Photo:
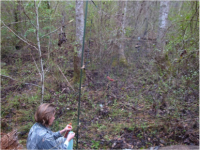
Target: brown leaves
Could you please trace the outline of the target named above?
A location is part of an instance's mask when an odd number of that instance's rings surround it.
[[[1,149],[24,149],[24,148],[20,143],[19,145],[18,138],[17,130],[13,130],[13,131],[6,134],[2,136],[1,141]]]

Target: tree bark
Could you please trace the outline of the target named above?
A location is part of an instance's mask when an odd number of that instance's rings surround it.
[[[119,29],[117,35],[119,43],[119,48],[118,52],[119,56],[119,61],[121,65],[125,65],[125,66],[127,65],[127,61],[124,53],[124,46],[125,30],[125,26],[126,22],[125,22],[126,17],[127,5],[127,1],[119,1],[119,8],[118,23]]]
[[[37,6],[36,0],[35,1],[35,6],[36,20],[37,25],[36,26],[36,31],[37,41],[38,49],[40,60],[41,72],[40,77],[41,75],[41,88],[42,86],[41,91],[41,103],[43,103],[44,91],[44,75],[43,62],[41,49],[40,45],[39,30],[39,14],[38,9],[41,2],[40,0],[38,5]]]
[[[159,18],[159,26],[157,39],[157,43],[159,48],[163,49],[163,48],[165,45],[165,40],[164,38],[168,23],[168,18],[169,10],[170,2],[168,1],[160,1],[160,5]]]
[[[80,66],[82,50],[83,37],[84,29],[84,13],[83,9],[84,3],[83,1],[79,1],[77,0],[76,3],[76,44],[74,46],[74,83],[78,82],[80,77]]]

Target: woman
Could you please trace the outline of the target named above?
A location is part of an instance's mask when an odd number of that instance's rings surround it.
[[[29,132],[27,142],[27,149],[73,149],[73,139],[75,135],[76,134],[71,131],[72,130],[72,126],[68,125],[62,130],[61,130],[57,132],[52,132],[48,127],[52,125],[55,118],[55,111],[56,113],[55,106],[52,104],[46,103],[42,103],[38,108],[35,114],[35,120],[36,122],[32,127]],[[64,133],[70,130],[69,134],[68,134],[67,138],[65,138],[61,135]]]

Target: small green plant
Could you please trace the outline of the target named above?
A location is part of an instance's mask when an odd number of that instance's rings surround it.
[[[29,131],[33,124],[34,123],[31,122],[27,123],[27,124],[22,126],[22,127],[19,128],[19,131],[28,132],[29,132]]]
[[[9,71],[6,69],[1,69],[1,74],[7,76],[9,75]],[[5,81],[5,80],[4,79],[4,81]]]
[[[32,120],[32,118],[30,117],[34,116],[32,110],[21,109],[20,108],[17,112],[18,115],[17,120],[21,122],[28,121],[28,120]]]
[[[110,139],[108,135],[106,135],[104,136],[105,140],[110,141]]]
[[[106,126],[105,125],[101,125],[99,128],[99,130],[105,130],[106,128]]]
[[[138,135],[137,133],[137,137],[141,139],[143,137],[142,134],[143,133],[139,133]]]
[[[115,109],[117,106],[117,99],[115,99],[114,102],[113,106],[114,106]]]
[[[39,102],[40,98],[39,98],[38,94],[34,94],[36,95],[29,96],[28,99],[28,103],[35,103]],[[40,91],[39,90],[39,92],[40,92]]]
[[[96,149],[98,149],[100,145],[100,143],[101,142],[97,141],[92,140],[92,144],[91,148]]]
[[[49,101],[51,99],[51,95],[50,94],[46,92],[44,96],[44,101]]]
[[[119,123],[113,126],[113,128],[114,132],[119,133],[121,130],[122,132],[123,127],[124,129],[124,124],[121,124]]]
[[[16,61],[16,63],[15,63],[17,68],[20,69],[22,65],[22,61],[19,57]]]
[[[15,96],[12,98],[11,97],[11,101],[8,103],[10,103],[10,107],[13,108],[17,108],[18,109],[20,105],[20,96],[17,95]]]

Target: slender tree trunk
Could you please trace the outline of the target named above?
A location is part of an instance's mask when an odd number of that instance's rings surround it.
[[[48,38],[48,60],[50,57],[50,55],[51,43],[52,45],[51,40],[51,34],[50,34]],[[50,28],[46,30],[46,34],[51,33],[51,21],[50,14],[49,15],[49,24]],[[45,1],[46,5],[47,5],[47,9],[51,9],[51,5],[50,1]]]
[[[23,34],[20,34],[22,31],[20,27],[18,22],[21,21],[21,13],[20,15],[21,7],[21,1],[17,1],[15,2],[14,3],[14,11],[13,9],[14,17],[14,21],[17,22],[13,25],[15,30],[16,34],[21,36]],[[20,47],[18,48],[21,48],[21,44],[20,46],[19,44]],[[17,44],[19,43],[15,43]],[[15,45],[17,46],[19,45],[17,45]]]
[[[169,9],[170,3],[169,1],[160,1],[160,5],[159,20],[159,27],[157,39],[157,43],[159,48],[163,49],[163,48],[165,45],[165,40],[164,38],[167,26],[168,20]]]
[[[37,42],[39,55],[40,59],[41,72],[40,76],[41,74],[41,82],[42,86],[40,87],[42,87],[41,92],[41,103],[43,103],[44,91],[44,72],[43,65],[42,54],[40,45],[39,30],[39,14],[38,9],[41,2],[41,0],[38,4],[37,6],[36,0],[35,1],[35,6],[36,20],[37,25],[36,26],[36,30]]]
[[[84,29],[84,13],[83,9],[84,3],[83,1],[79,1],[77,0],[76,3],[76,45],[74,47],[74,83],[78,82],[80,78],[80,66],[82,50],[83,37]]]
[[[50,1],[43,1],[46,2],[47,6],[47,9],[50,9],[51,8]]]
[[[19,30],[18,23],[17,23],[19,20],[19,13],[18,8],[19,6],[19,2],[15,2],[18,4],[14,5],[14,19],[16,23],[14,26],[14,28],[17,34],[20,32],[18,32]]]
[[[119,42],[119,52],[118,50],[119,56],[119,60],[120,64],[125,65],[127,65],[127,61],[124,53],[124,46],[125,30],[125,24],[127,23],[125,23],[127,7],[127,1],[119,1],[119,8],[118,23],[119,29],[117,35]]]

